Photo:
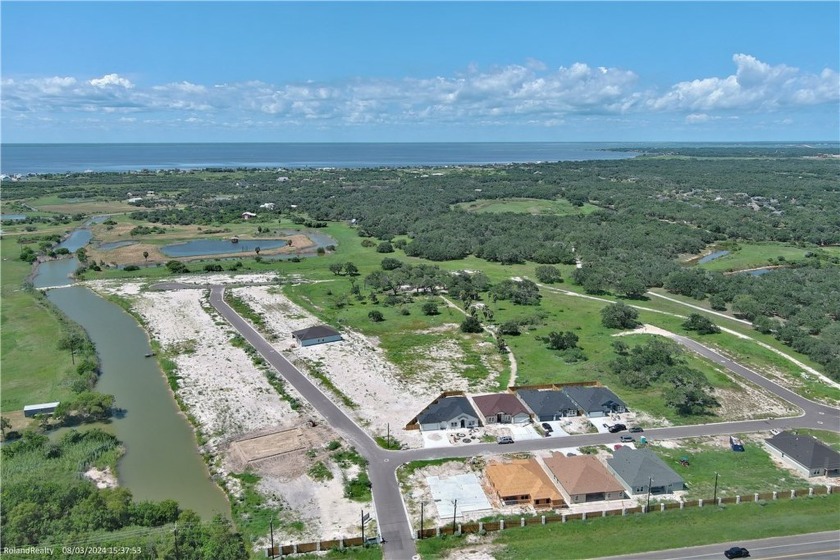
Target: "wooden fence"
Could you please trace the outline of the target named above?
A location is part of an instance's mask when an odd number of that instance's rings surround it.
[[[645,505],[632,507],[577,513],[549,514],[525,517],[507,518],[485,522],[450,523],[437,527],[427,528],[415,531],[415,538],[420,539],[450,535],[481,534],[525,526],[558,523],[612,516],[624,516],[645,513]],[[354,537],[305,543],[288,544],[265,549],[265,555],[272,558],[304,553],[361,546],[365,544],[361,537]],[[750,495],[721,497],[717,498],[717,505],[747,503],[785,499],[792,499],[797,497],[827,495],[833,493],[831,485],[794,490],[777,492],[755,493]],[[650,511],[662,511],[712,506],[712,500],[699,499],[679,502],[660,503],[652,506]],[[378,545],[378,538],[367,539],[367,545]]]

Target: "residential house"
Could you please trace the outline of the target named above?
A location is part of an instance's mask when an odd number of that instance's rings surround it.
[[[257,214],[250,212],[245,212],[241,213],[241,218],[247,221],[248,220],[253,217],[257,217]]]
[[[605,387],[595,386],[571,386],[563,389],[563,391],[577,406],[582,413],[589,417],[599,417],[606,416],[612,413],[622,413],[628,410],[626,404],[616,395],[612,391]]]
[[[590,455],[580,455],[568,457],[561,453],[554,452],[551,457],[544,459],[545,465],[558,484],[564,500],[569,504],[577,504],[598,501],[623,499],[625,495],[624,488],[606,468],[597,457]]]
[[[479,427],[481,425],[478,415],[468,400],[466,396],[451,396],[438,398],[419,414],[416,419],[422,431],[435,430]]]
[[[666,494],[685,489],[684,480],[649,449],[634,449],[625,446],[615,450],[612,458],[607,459],[607,468],[618,480],[629,495],[650,494]]]
[[[771,454],[779,458],[807,477],[824,476],[840,476],[840,454],[815,438],[807,435],[800,435],[790,432],[782,432],[764,440]]]
[[[562,496],[544,470],[532,457],[531,459],[515,460],[509,463],[490,462],[485,469],[485,473],[490,484],[504,505],[529,504],[536,508],[555,508],[563,506]]]
[[[291,332],[292,336],[297,342],[302,347],[339,341],[343,340],[341,334],[333,328],[323,325],[312,327]]]
[[[529,422],[531,417],[530,413],[525,406],[514,394],[508,393],[498,393],[472,397],[473,401],[484,419],[486,424],[503,423],[507,424],[510,423],[520,424]]]
[[[578,416],[578,408],[574,402],[565,394],[561,391],[557,390],[543,390],[521,389],[516,391],[519,397],[528,407],[534,414],[540,422],[557,420],[564,417],[574,416]]]

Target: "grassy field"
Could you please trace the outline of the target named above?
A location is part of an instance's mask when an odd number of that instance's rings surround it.
[[[139,209],[122,201],[107,200],[94,198],[78,199],[64,199],[57,196],[46,196],[29,202],[30,206],[44,212],[71,214],[83,213],[86,214],[101,214],[131,212]]]
[[[721,271],[725,272],[755,268],[771,265],[783,265],[787,262],[802,260],[808,252],[816,252],[820,251],[835,256],[840,256],[840,247],[799,246],[775,242],[766,243],[739,243],[732,246],[721,247],[725,250],[730,250],[729,254],[698,266],[711,271]]]
[[[434,538],[418,541],[418,549],[424,560],[442,559],[452,549],[468,550],[479,544],[493,544],[499,547],[492,555],[498,560],[543,560],[552,551],[562,551],[562,558],[570,560],[666,549],[675,546],[684,547],[832,530],[840,529],[840,494],[830,496],[810,497],[756,504],[748,503],[720,508],[708,507],[633,515],[626,517],[617,516],[580,521],[513,528],[468,544],[466,538]]]
[[[2,354],[2,397],[0,408],[3,412],[21,410],[25,404],[58,401],[70,394],[69,388],[62,385],[61,381],[73,368],[70,353],[57,351],[56,342],[62,335],[61,323],[51,309],[34,293],[23,289],[23,282],[31,270],[31,265],[16,258],[21,249],[14,238],[4,237],[0,243],[3,258],[0,262],[0,296],[2,303],[0,310],[0,328],[2,332],[0,347]]]
[[[745,445],[745,452],[734,452],[729,447],[728,437],[721,436],[714,438],[704,438],[679,440],[680,446],[674,449],[657,446],[652,447],[653,451],[685,480],[688,488],[687,499],[697,499],[712,500],[714,493],[715,473],[718,473],[718,497],[747,496],[758,493],[804,488],[809,486],[807,481],[787,470],[779,468],[774,464],[768,453],[761,445],[761,439],[742,437]],[[679,464],[680,457],[688,457],[690,466],[684,467]]]
[[[795,431],[799,434],[809,435],[818,439],[830,447],[840,452],[840,433],[826,430],[802,429],[798,429]]]
[[[502,213],[506,212],[517,213],[526,213],[534,215],[552,215],[556,216],[569,215],[584,215],[589,214],[598,209],[598,207],[587,203],[580,207],[572,205],[568,200],[562,199],[552,200],[524,198],[504,198],[500,199],[480,199],[473,201],[456,204],[455,207],[471,212],[480,213]]]

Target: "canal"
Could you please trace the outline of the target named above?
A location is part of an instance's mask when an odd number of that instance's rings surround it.
[[[123,444],[126,450],[118,465],[119,484],[130,490],[137,501],[174,499],[184,508],[192,509],[205,519],[209,519],[218,512],[229,518],[229,506],[226,496],[212,480],[206,464],[199,453],[192,428],[174,400],[166,380],[155,359],[144,356],[151,351],[147,335],[134,318],[117,305],[100,297],[87,288],[73,285],[69,277],[79,264],[75,258],[40,263],[33,282],[36,287],[58,287],[47,291],[47,298],[72,320],[85,329],[96,347],[101,363],[101,375],[95,389],[115,396],[117,407],[126,412],[113,419],[109,429]],[[90,242],[89,229],[75,231],[62,245],[73,251]]]

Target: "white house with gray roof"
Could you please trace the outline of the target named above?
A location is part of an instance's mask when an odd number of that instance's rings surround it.
[[[626,404],[614,393],[606,387],[594,386],[571,386],[563,389],[563,391],[578,407],[582,413],[589,417],[601,417],[606,416],[612,413],[622,413],[628,410]]]
[[[437,399],[419,414],[416,419],[422,431],[447,429],[470,428],[481,426],[478,414],[465,396],[451,396]]]

